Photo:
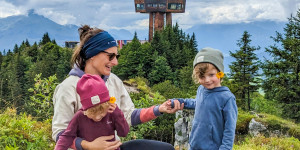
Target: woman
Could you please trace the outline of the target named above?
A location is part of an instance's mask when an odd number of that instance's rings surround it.
[[[154,119],[164,113],[174,113],[178,110],[183,108],[178,101],[175,101],[175,106],[173,109],[169,109],[167,102],[166,102],[161,105],[148,108],[139,109],[135,109],[132,101],[122,82],[115,74],[111,73],[112,67],[118,65],[118,54],[116,41],[114,39],[108,32],[95,28],[90,28],[87,24],[78,29],[80,37],[80,44],[76,49],[72,57],[72,62],[75,67],[69,72],[69,77],[56,87],[53,98],[54,108],[54,114],[52,122],[52,138],[56,141],[63,132],[67,128],[68,124],[74,115],[81,107],[80,99],[76,91],[76,86],[78,81],[83,74],[88,73],[86,74],[98,75],[102,77],[102,79],[106,81],[106,85],[109,91],[110,96],[114,96],[117,100],[116,103],[122,111],[129,125],[137,125]],[[78,149],[89,149],[112,150],[117,148],[121,145],[120,141],[109,142],[105,141],[112,139],[115,135],[100,137],[90,142],[77,137],[74,141],[72,147],[76,147]]]

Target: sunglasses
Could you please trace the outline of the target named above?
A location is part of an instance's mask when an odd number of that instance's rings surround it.
[[[115,58],[118,59],[120,55],[119,54],[111,53],[105,51],[101,51],[105,53],[109,56],[109,61],[111,61]]]

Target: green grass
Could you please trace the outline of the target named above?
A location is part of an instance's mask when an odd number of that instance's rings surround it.
[[[294,122],[290,120],[283,119],[280,117],[276,117],[278,116],[262,113],[261,116],[264,116],[260,118],[256,118],[257,121],[261,122],[266,125],[268,130],[273,130],[271,131],[277,130],[284,134],[288,134],[286,135],[292,136],[296,138],[300,139],[300,125],[295,123]]]
[[[236,150],[296,150],[300,149],[300,125],[295,123],[291,120],[284,119],[275,115],[272,115],[264,113],[258,113],[259,117],[254,116],[249,113],[239,109],[238,119],[237,123],[236,132],[236,140],[233,149]],[[277,130],[283,135],[279,135],[280,137],[275,136],[277,135],[262,135],[257,137],[253,137],[248,134],[248,129],[249,123],[253,117],[256,121],[260,122],[266,126],[269,131],[273,131]],[[285,135],[290,136],[285,138]]]
[[[233,150],[299,150],[300,148],[300,142],[297,138],[291,137],[270,137],[268,138],[263,136],[253,137],[248,136],[248,137],[245,138],[245,141],[239,143],[235,143],[233,147]]]

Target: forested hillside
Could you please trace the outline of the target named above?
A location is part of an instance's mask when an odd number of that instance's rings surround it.
[[[230,66],[230,73],[226,74],[222,85],[229,87],[236,97],[238,106],[243,113],[239,117],[235,148],[247,149],[248,148],[259,149],[261,143],[270,144],[265,140],[274,140],[284,148],[296,149],[300,147],[299,139],[300,135],[300,45],[300,10],[297,15],[288,18],[289,22],[284,29],[284,34],[277,33],[277,37],[272,37],[275,43],[265,50],[270,55],[271,59],[259,60],[255,53],[260,47],[251,46],[251,33],[245,31],[238,40],[237,44],[240,49],[236,50],[231,50],[230,54],[235,60]],[[54,144],[51,138],[51,121],[53,113],[52,94],[57,84],[64,80],[71,68],[70,60],[73,50],[58,46],[54,39],[50,39],[48,33],[45,33],[40,42],[31,44],[26,40],[19,45],[15,45],[14,49],[0,53],[0,106],[1,110],[0,119],[1,126],[0,135],[0,149],[53,149]],[[137,87],[139,93],[130,93],[132,100],[137,108],[147,107],[161,103],[170,98],[180,98],[195,97],[197,87],[192,80],[192,62],[197,52],[195,35],[185,34],[176,23],[174,27],[168,26],[161,32],[155,33],[152,41],[141,44],[135,34],[132,42],[124,46],[120,51],[119,65],[113,68],[113,72],[119,76],[126,84]],[[292,133],[293,138],[276,137],[276,139],[269,137],[253,137],[249,139],[246,127],[251,119],[250,111],[261,113],[266,113],[273,116],[287,119],[286,124],[293,124]],[[164,115],[156,120],[131,128],[130,134],[123,141],[142,138],[151,139],[174,143],[174,129],[175,115]],[[276,129],[286,130],[275,120]],[[42,143],[50,146],[41,148]]]

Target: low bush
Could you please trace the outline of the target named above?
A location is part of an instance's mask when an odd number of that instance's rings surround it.
[[[41,121],[46,120],[52,117],[54,112],[52,96],[56,87],[58,84],[56,75],[51,76],[48,78],[41,79],[42,74],[37,74],[35,78],[34,79],[35,83],[33,88],[27,90],[33,94],[30,96],[30,100],[25,103],[26,112],[32,115],[38,119],[38,121]]]
[[[8,149],[29,150],[33,149],[35,150],[46,149],[53,150],[55,145],[54,141],[52,141],[51,136],[51,121],[50,119],[40,122],[25,113],[20,114],[16,114],[16,109],[8,108],[7,107],[6,111],[0,114],[0,149]]]
[[[167,80],[166,81],[153,85],[152,90],[158,92],[162,95],[167,99],[178,98],[188,98],[195,97],[195,95],[190,95],[190,94],[186,92],[182,92],[184,91],[178,87],[177,87],[170,82],[172,81]]]

